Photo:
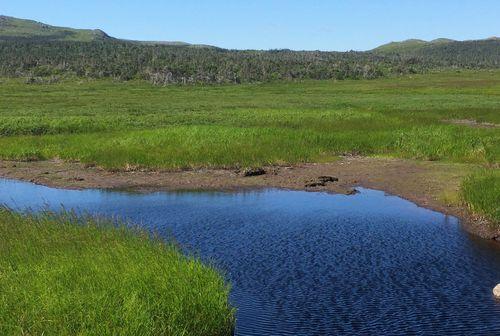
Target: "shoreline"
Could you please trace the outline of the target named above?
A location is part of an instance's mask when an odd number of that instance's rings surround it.
[[[170,171],[131,170],[114,172],[76,162],[57,160],[22,162],[0,160],[0,177],[21,180],[51,187],[66,189],[86,189],[129,190],[141,192],[206,190],[211,191],[232,191],[271,188],[327,192],[348,195],[354,193],[356,186],[383,191],[410,201],[419,206],[459,218],[464,228],[471,233],[486,239],[500,240],[500,228],[494,228],[485,220],[471,215],[456,199],[462,179],[474,168],[470,165],[435,162],[427,162],[399,159],[362,157],[343,157],[339,160],[331,163],[311,163],[286,166],[277,166],[263,167],[267,173],[256,176],[243,176],[243,172],[227,169],[205,169]],[[324,176],[331,177],[338,180],[318,184],[318,178]]]

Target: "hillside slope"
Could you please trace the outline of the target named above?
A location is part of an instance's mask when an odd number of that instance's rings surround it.
[[[445,38],[440,38],[430,41],[426,41],[418,39],[409,39],[404,41],[398,42],[391,42],[378,47],[372,50],[373,52],[382,54],[395,53],[408,53],[417,51],[420,49],[427,47],[437,46],[454,42],[459,42],[457,41]]]
[[[82,42],[117,41],[147,45],[185,46],[194,46],[198,47],[198,45],[192,45],[188,43],[180,41],[141,41],[113,38],[103,31],[99,29],[78,29],[54,26],[32,20],[23,19],[0,15],[0,42],[24,41],[39,42],[57,42],[61,41]]]
[[[77,29],[53,26],[31,20],[22,19],[6,16],[0,16],[0,41],[14,41],[18,40],[41,41],[73,41],[86,42],[108,40],[112,40],[113,39],[104,32],[98,29],[93,30],[89,29]]]
[[[370,51],[371,52],[384,55],[391,54],[416,54],[424,50],[429,50],[433,48],[440,49],[450,46],[455,47],[461,45],[471,46],[474,43],[481,43],[484,45],[490,45],[494,46],[500,42],[500,39],[496,37],[492,37],[492,38],[480,40],[458,41],[446,38],[439,38],[434,40],[428,41],[417,39],[410,39],[399,42],[391,42],[380,46]]]

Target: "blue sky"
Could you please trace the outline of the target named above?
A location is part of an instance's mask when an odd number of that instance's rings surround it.
[[[95,0],[78,1],[62,0],[47,1],[39,0],[0,0],[0,14],[32,19],[54,25],[82,28],[100,28],[115,37],[140,40],[172,40],[215,45],[221,47],[239,49],[263,49],[286,48],[304,50],[367,50],[387,42],[410,38],[431,39],[442,37],[458,39],[477,39],[500,35],[500,0],[316,0],[245,0],[208,0],[204,1],[186,0],[145,0],[141,1]]]

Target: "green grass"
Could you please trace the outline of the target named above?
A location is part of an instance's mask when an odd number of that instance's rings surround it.
[[[183,256],[174,245],[160,242],[139,231],[113,225],[109,222],[87,218],[79,219],[70,214],[57,215],[46,213],[39,215],[22,215],[0,208],[0,335],[230,335],[233,327],[233,310],[228,304],[228,287],[217,271],[195,259]]]
[[[231,167],[329,160],[344,152],[421,159],[484,164],[498,162],[500,157],[500,128],[475,128],[443,122],[452,119],[470,119],[500,124],[500,72],[465,72],[433,74],[368,81],[315,81],[257,84],[234,86],[175,86],[163,88],[153,87],[144,82],[83,81],[73,80],[51,85],[28,85],[18,80],[4,79],[0,86],[0,159],[33,160],[59,158],[96,164],[105,168],[118,169],[132,165],[152,168]]]
[[[500,170],[483,170],[473,174],[464,180],[462,187],[462,198],[472,212],[485,217],[491,221],[494,225],[500,226]]]
[[[399,42],[393,42],[383,45],[372,50],[373,52],[378,53],[411,53],[423,48],[435,45],[444,44],[454,42],[453,40],[444,38],[440,38],[431,41],[427,41],[415,39],[411,39]]]
[[[52,26],[35,21],[4,16],[0,16],[0,41],[5,38],[24,38],[50,40],[73,41],[90,42],[103,38],[103,34],[99,31],[87,29],[77,29]]]

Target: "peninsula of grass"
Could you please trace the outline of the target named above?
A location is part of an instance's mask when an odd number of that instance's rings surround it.
[[[193,258],[183,256],[174,245],[161,242],[140,231],[89,218],[78,218],[70,214],[57,215],[48,213],[27,215],[18,214],[6,209],[0,209],[0,335],[221,335],[231,335],[235,314],[228,303],[229,288],[217,271]]]

